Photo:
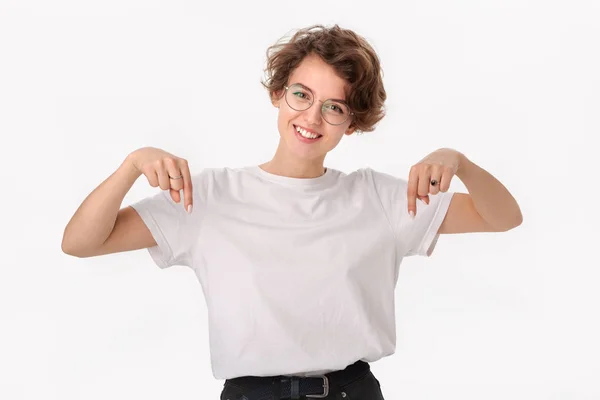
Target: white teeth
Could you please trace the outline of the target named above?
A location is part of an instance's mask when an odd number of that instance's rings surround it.
[[[309,133],[305,130],[299,127],[296,127],[296,130],[304,137],[312,139],[319,137],[320,135]]]

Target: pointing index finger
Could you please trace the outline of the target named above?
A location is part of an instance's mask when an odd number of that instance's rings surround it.
[[[193,187],[190,170],[188,164],[184,159],[181,166],[181,173],[183,176],[183,187],[184,207],[187,212],[191,214],[193,206]]]
[[[416,168],[411,168],[409,175],[408,185],[407,190],[407,195],[408,211],[412,218],[414,218],[416,214],[416,203],[418,187],[418,173]]]

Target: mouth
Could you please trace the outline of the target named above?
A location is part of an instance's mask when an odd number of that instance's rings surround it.
[[[310,143],[314,142],[318,140],[324,136],[313,131],[308,130],[302,127],[295,125],[293,125],[294,130],[297,137],[302,141]]]

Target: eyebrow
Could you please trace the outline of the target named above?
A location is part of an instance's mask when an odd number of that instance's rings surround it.
[[[310,88],[304,84],[300,82],[295,82],[298,84],[309,90],[314,93],[314,91]],[[330,100],[347,104],[347,101],[342,99],[327,99]]]

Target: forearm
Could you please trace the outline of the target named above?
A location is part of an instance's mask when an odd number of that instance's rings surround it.
[[[465,156],[461,154],[461,160],[456,175],[465,185],[474,203],[476,209],[483,219],[491,225],[501,230],[508,230],[520,225],[523,219],[519,205],[515,199],[503,184],[488,172],[471,161]]]
[[[76,211],[67,225],[64,231],[62,243],[62,248],[65,253],[71,253],[76,251],[101,245],[109,236],[113,228],[124,197],[141,174],[132,164],[128,156],[117,170],[88,195]]]

